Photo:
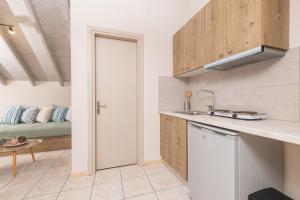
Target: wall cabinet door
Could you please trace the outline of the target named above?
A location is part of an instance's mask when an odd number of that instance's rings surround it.
[[[161,115],[160,120],[160,152],[162,159],[169,163],[170,161],[170,150],[169,152],[170,146],[170,129],[171,131],[170,122],[170,118],[166,117],[168,116]]]
[[[191,56],[188,58],[192,60],[191,61],[188,70],[193,70],[199,68],[203,66],[205,62],[204,57],[204,10],[200,10],[192,19],[190,22],[192,29],[191,33],[189,35],[190,40],[192,44],[191,45]]]
[[[205,63],[210,63],[226,57],[227,55],[227,51],[226,38],[227,34],[226,25],[226,1],[228,0],[210,0],[204,9],[205,13],[205,46],[204,51],[205,59]]]
[[[262,29],[263,29],[261,33],[262,37],[262,44],[266,46],[282,49],[289,50],[289,43],[290,9],[290,0],[261,0],[262,12]]]
[[[183,29],[181,29],[176,33],[174,34],[173,39],[173,75],[175,76],[183,73],[184,53],[183,49],[184,47],[184,42],[182,38],[182,35]]]
[[[204,10],[200,10],[197,14],[180,29],[173,37],[173,75],[176,76],[192,70],[203,66],[204,62]]]
[[[261,19],[262,15],[261,10],[261,0],[227,0],[227,52],[228,56],[230,56],[256,47],[261,46]]]

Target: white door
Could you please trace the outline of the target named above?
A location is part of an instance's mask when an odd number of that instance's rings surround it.
[[[137,98],[137,43],[128,41],[113,39],[102,38],[98,37],[96,40],[96,95],[97,109],[96,126],[96,169],[103,169],[133,164],[137,163]]]

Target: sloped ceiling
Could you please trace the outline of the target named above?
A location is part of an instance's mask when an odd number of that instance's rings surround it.
[[[0,0],[0,23],[14,25],[15,35],[8,34],[8,30],[5,26],[0,28],[0,80],[18,80],[30,80],[34,86],[35,81],[58,81],[62,84],[70,81],[71,72],[70,61],[70,31],[69,8],[69,0]]]

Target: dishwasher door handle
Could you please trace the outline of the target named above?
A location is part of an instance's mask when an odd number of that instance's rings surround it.
[[[199,124],[199,123],[190,122],[188,123],[196,128],[201,129],[202,129],[202,130],[213,134],[217,134],[223,136],[236,136],[240,135],[236,132],[220,128],[206,125]]]

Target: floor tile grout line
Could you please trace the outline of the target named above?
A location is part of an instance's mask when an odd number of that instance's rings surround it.
[[[154,188],[153,184],[152,184],[148,175],[146,172],[145,168],[143,166],[143,169],[150,184],[152,188],[153,192],[157,199],[158,200],[159,200],[159,199]]]
[[[124,199],[125,200],[130,200],[134,198],[141,197],[145,195],[154,194],[154,192],[147,192],[149,193],[141,194],[134,196]]]
[[[44,194],[36,196],[26,198],[25,196],[25,199],[24,200],[30,199],[29,200],[33,198],[42,197],[49,195],[59,194],[57,192],[53,192],[53,193]]]
[[[47,169],[38,181],[31,187],[29,191],[25,194],[24,198],[25,200],[27,196],[39,182],[44,178],[47,173],[58,161],[62,156],[63,152],[56,160],[56,161],[52,163],[52,165],[47,168]]]
[[[11,179],[4,185],[0,188],[1,191],[3,189],[10,184],[16,177],[11,177]],[[34,163],[35,162],[31,163],[29,167],[26,168],[23,172],[23,173],[27,171]],[[11,165],[9,163],[8,162],[7,166]],[[1,167],[0,171],[2,169]]]
[[[40,178],[30,189],[26,194],[24,197],[26,199],[27,196],[39,182],[44,178],[47,173],[57,162],[61,157],[62,153],[56,160],[57,161],[53,162],[51,166],[49,166],[42,176]],[[48,194],[43,194],[46,195]],[[41,196],[40,194],[39,196]]]
[[[63,189],[67,182],[70,177],[70,175],[69,175],[64,182],[63,186],[61,187],[60,191],[59,191],[57,196],[56,199],[57,200],[62,192]]]
[[[23,199],[26,199],[28,194],[32,191],[32,190],[39,182],[45,175],[54,164],[59,160],[61,156],[60,155],[54,163],[53,161],[53,164],[47,168],[47,169],[42,176],[38,179],[36,183],[32,185],[32,186],[24,196]],[[32,166],[34,164],[33,162]],[[27,171],[29,169],[28,167]],[[44,154],[46,153],[45,151]],[[46,195],[48,194],[43,194]],[[41,196],[40,194],[39,196]]]
[[[125,200],[125,194],[124,190],[123,179],[121,169],[120,167],[119,170],[121,181],[122,188],[123,200]]]
[[[94,174],[94,175],[92,187],[90,194],[90,198],[89,199],[91,200],[92,199],[92,195],[95,184],[96,175],[96,171]]]

